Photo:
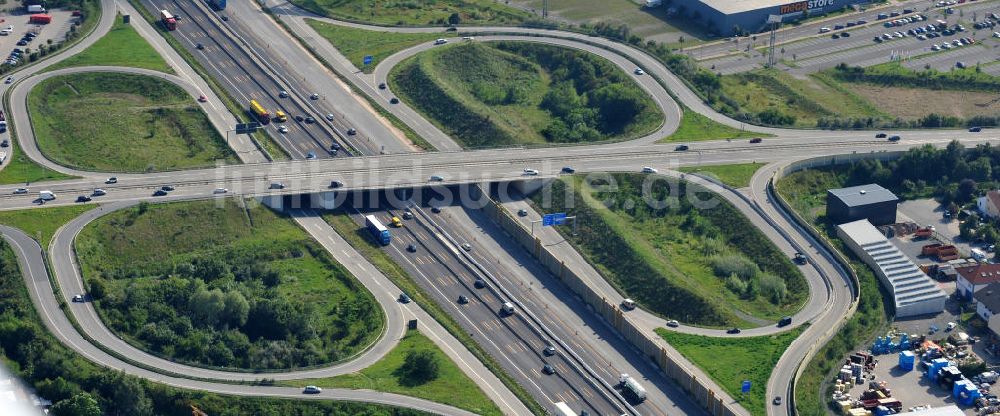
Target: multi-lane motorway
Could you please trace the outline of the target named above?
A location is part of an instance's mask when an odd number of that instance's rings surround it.
[[[891,150],[924,143],[941,145],[956,137],[970,142],[996,140],[988,135],[959,132],[905,132],[901,145],[871,139],[871,133],[819,132],[753,128],[779,136],[761,144],[710,142],[694,144],[685,153],[651,143],[675,130],[682,112],[668,89],[687,107],[732,127],[740,124],[711,110],[675,76],[653,58],[629,46],[582,35],[548,30],[505,28],[496,31],[533,35],[530,39],[599,53],[629,72],[639,65],[653,76],[637,79],[666,113],[666,123],[653,134],[628,143],[551,149],[515,149],[414,154],[395,154],[410,149],[400,136],[341,85],[331,81],[326,69],[249,1],[219,15],[198,2],[143,0],[147,9],[174,8],[183,19],[179,29],[172,33],[233,97],[247,101],[258,94],[266,107],[290,109],[290,115],[311,114],[318,123],[301,123],[282,136],[271,126],[268,131],[297,160],[312,152],[322,159],[335,139],[362,153],[389,155],[242,165],[171,173],[119,175],[119,184],[104,185],[105,173],[73,172],[83,178],[45,184],[60,197],[46,205],[72,204],[72,197],[102,186],[111,193],[101,198],[106,210],[154,198],[151,191],[167,183],[177,188],[170,199],[211,197],[213,188],[224,187],[241,196],[291,195],[329,191],[331,180],[344,182],[344,191],[455,185],[479,182],[523,180],[523,168],[539,169],[539,178],[553,177],[567,164],[581,172],[636,171],[642,166],[668,166],[787,160],[818,155]],[[448,207],[438,216],[414,207],[415,217],[388,250],[469,332],[481,334],[480,343],[545,406],[560,400],[597,414],[662,414],[698,412],[691,401],[595,317],[519,250],[505,249],[502,235],[475,211]],[[209,370],[178,368],[114,340],[87,305],[72,309],[82,327],[102,345],[135,360],[129,363],[113,358],[80,336],[58,309],[45,309],[46,324],[66,343],[94,361],[170,384],[237,394],[289,396],[296,393],[274,388],[246,386],[230,387],[155,373],[132,363],[148,362],[162,372],[192,374],[222,380],[230,374],[201,373]],[[800,317],[816,323],[784,355],[768,387],[769,394],[784,395],[792,381],[793,370],[812,347],[824,339],[844,315],[851,292],[842,271],[821,261],[816,275],[810,276],[812,298]],[[743,211],[759,210],[757,221],[770,223],[783,249],[813,250],[805,234],[774,210],[756,177],[749,201],[741,205]],[[72,237],[89,219],[83,216],[56,237],[51,255],[64,296],[79,285],[79,277],[70,257]],[[620,371],[638,374],[657,389],[647,402],[633,408],[609,385]],[[335,52],[301,20],[306,14],[285,3],[271,10],[319,54]],[[378,99],[374,102],[395,114],[441,149],[458,149],[453,143],[404,104],[390,106]],[[338,73],[369,96],[394,63],[431,46],[421,45],[384,60],[373,75]],[[15,186],[0,186],[0,209],[35,207],[38,184],[26,195],[12,195]],[[24,266],[37,304],[47,303],[44,270]],[[323,242],[332,232],[307,211],[297,211],[296,220]],[[365,284],[379,298],[391,321],[397,319],[394,288],[372,289],[380,283]],[[510,391],[484,389],[508,414],[524,414],[524,405],[510,403]],[[394,403],[444,414],[461,414],[459,410],[401,398]],[[359,359],[327,371],[343,371],[370,363],[387,344],[382,342]],[[18,131],[31,128],[21,99],[14,99],[11,110]],[[331,391],[327,397],[386,402],[385,395]],[[21,259],[31,259],[32,246],[13,230],[1,230],[20,247]],[[509,301],[518,305],[518,314],[500,316],[498,305]],[[468,362],[463,369],[483,380],[492,375]],[[104,0],[103,34],[115,7]],[[29,81],[16,84],[14,96],[30,90]],[[545,345],[557,345],[557,353],[550,357],[541,352]],[[344,130],[359,125],[359,136],[346,137]],[[360,262],[347,249],[340,254],[348,262]],[[464,293],[471,301],[459,307],[454,300]],[[542,365],[551,364],[556,374],[542,374]],[[482,289],[474,288],[477,277],[489,283]],[[637,310],[634,319],[656,320]],[[51,166],[40,154],[28,152],[34,159]],[[444,177],[441,182],[429,182],[430,174]],[[787,409],[771,408],[768,413],[783,414]],[[290,98],[278,98],[280,90],[289,91]],[[335,111],[332,123],[321,115]],[[470,250],[459,249],[463,241],[470,243]],[[462,28],[463,33],[489,29]],[[294,378],[302,374],[288,373],[280,378]],[[309,98],[314,91],[321,91],[317,100]],[[477,37],[477,41],[508,39]],[[769,332],[769,327],[747,331]],[[432,31],[441,29],[398,29]]]

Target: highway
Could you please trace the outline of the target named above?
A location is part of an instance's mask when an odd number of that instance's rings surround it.
[[[59,198],[45,206],[72,204],[73,196],[99,186],[109,189],[110,194],[97,201],[108,205],[107,209],[141,200],[163,199],[151,197],[151,191],[166,183],[178,187],[170,199],[208,198],[215,187],[228,187],[233,194],[245,196],[287,195],[327,191],[331,180],[342,180],[345,184],[344,190],[380,189],[402,187],[417,187],[453,185],[485,181],[508,181],[525,179],[521,170],[528,167],[541,170],[538,179],[556,176],[563,165],[572,165],[581,173],[604,171],[636,171],[642,166],[670,167],[752,161],[783,161],[826,154],[846,154],[899,149],[926,143],[940,146],[955,137],[969,143],[998,140],[987,133],[976,134],[952,131],[926,131],[904,132],[904,143],[894,144],[871,139],[871,133],[802,131],[758,128],[754,130],[775,134],[780,137],[765,140],[762,145],[752,145],[745,142],[707,142],[692,144],[689,152],[675,152],[672,145],[651,145],[675,128],[680,115],[679,106],[665,91],[673,92],[680,102],[691,109],[730,126],[739,126],[740,123],[712,111],[681,81],[650,57],[630,47],[601,39],[557,31],[529,29],[502,28],[528,35],[542,35],[526,39],[570,46],[593,51],[610,48],[619,56],[605,55],[630,72],[634,66],[642,66],[652,76],[642,80],[643,86],[665,110],[667,121],[657,133],[634,141],[610,145],[596,145],[541,149],[513,149],[397,155],[391,152],[387,155],[307,161],[301,160],[268,164],[258,163],[209,169],[141,175],[119,175],[120,183],[113,185],[103,185],[103,180],[107,175],[102,173],[78,172],[82,179],[45,183],[45,188],[59,193]],[[591,371],[573,369],[572,361],[579,367],[608,351],[608,344],[579,341],[580,351],[589,345],[597,345],[588,359],[577,359],[562,361],[565,369],[556,364],[558,379],[564,381],[537,390],[543,395],[554,394],[557,398],[561,394],[581,408],[589,408],[601,414],[622,405],[613,397],[588,396],[587,391],[602,392],[601,388],[585,389],[586,385],[608,376],[584,376]],[[561,339],[570,325],[566,323],[553,325],[551,331],[541,329],[539,323],[553,318],[546,314],[537,319],[524,319],[522,327],[507,329],[528,341],[521,344],[525,351],[532,350],[535,354],[521,354],[509,363],[521,370],[538,367],[537,344],[533,344],[529,335],[535,334],[534,343],[556,334]],[[531,272],[514,272],[469,267],[470,263],[475,264],[475,254],[463,254],[459,252],[446,262],[458,270],[458,265],[464,265],[467,270],[476,269],[485,275],[495,275],[494,281],[514,283],[543,281],[541,275]],[[502,299],[513,299],[528,305],[551,304],[552,295],[534,293],[511,295],[490,292],[497,297],[485,298],[477,313],[479,325],[486,325],[489,309]],[[781,370],[794,368],[814,344],[823,338],[816,334],[808,333],[793,344],[779,365]],[[0,186],[0,209],[15,209],[36,206],[33,200],[39,189],[37,185],[26,195],[11,195],[18,185]],[[181,25],[195,24],[208,30],[224,31],[222,24],[199,6],[192,11],[187,11]],[[219,34],[220,39],[232,43],[225,49],[220,43],[215,46],[205,43],[205,51],[240,55],[239,50],[249,62],[237,61],[254,68],[250,53],[227,36],[233,33]],[[467,226],[476,219],[470,218],[438,226],[441,234],[473,236]],[[842,319],[847,309],[840,306],[831,306],[821,319],[832,324],[824,329],[835,328],[834,323]],[[212,75],[230,83],[231,88],[238,89],[233,82],[241,76],[239,71],[231,68],[227,71],[218,70]],[[666,414],[671,405],[668,398],[661,402],[654,398],[639,407],[648,406],[653,412]],[[147,370],[128,367],[129,363],[109,361],[97,361],[119,368],[125,368],[142,376],[160,380],[163,375],[140,373]],[[769,392],[780,392],[792,380],[790,371],[787,376],[776,376],[769,387]],[[187,40],[187,48],[197,50],[192,42],[205,34],[180,30],[173,33],[183,41]],[[391,106],[375,101],[409,123],[414,113],[407,114],[408,107],[404,105]],[[197,381],[169,380],[189,388],[226,389],[213,384]],[[309,146],[309,140],[294,140],[292,158],[302,159]],[[285,395],[281,390],[255,390],[260,387],[238,386],[248,390],[241,390],[239,394]],[[267,18],[260,14],[244,13],[241,8],[231,26],[245,25],[255,27],[238,21],[246,16],[250,19]],[[367,84],[368,77],[374,82],[378,77],[355,75],[347,78],[352,85]],[[582,314],[570,302],[565,307],[572,319],[588,319],[587,314]],[[605,355],[611,358],[608,365],[621,366],[633,361],[637,367],[642,362]],[[443,246],[429,251],[441,256],[449,252],[447,239],[438,241]],[[755,185],[752,197],[755,204],[765,204],[768,197],[757,193]],[[301,19],[300,13],[295,15],[278,13],[278,18],[286,20]],[[428,179],[433,173],[445,176],[442,182],[429,183]],[[375,393],[355,400],[377,401],[380,396]],[[483,234],[482,244],[488,247],[497,242]],[[398,141],[398,137],[382,137],[371,143]],[[422,45],[416,49],[391,58],[397,62],[409,53],[416,53]],[[461,28],[462,33],[475,33],[486,28]],[[52,290],[41,287],[34,295],[39,298]],[[360,145],[363,153],[379,153],[367,145]],[[424,403],[404,401],[398,403],[419,408]],[[660,391],[675,397],[684,395],[666,388]],[[21,113],[17,100],[12,100],[13,114]],[[299,94],[309,90],[296,89],[296,101],[303,101],[309,105]],[[441,414],[462,414],[449,409],[436,409]],[[332,231],[318,228],[310,233],[323,235]],[[263,92],[277,88],[280,82],[266,88],[257,84]],[[281,182],[285,189],[269,189],[271,184]],[[62,253],[69,253],[69,242],[59,247]],[[769,213],[768,217],[775,221],[782,216],[778,213]],[[483,250],[473,249],[470,253],[487,252],[498,253],[488,248]],[[787,232],[795,229],[794,225],[779,226]],[[291,30],[296,31],[305,26],[289,24]],[[539,308],[529,307],[524,312],[534,314]],[[66,318],[60,313],[50,318],[46,312],[46,319]],[[498,260],[498,264],[515,264],[510,260],[504,261]],[[521,414],[512,407],[506,410],[513,414]],[[459,214],[448,208],[448,213],[460,218]],[[567,353],[577,354],[578,348],[571,348]],[[596,329],[592,337],[603,338]],[[286,394],[299,396],[297,389]],[[337,127],[320,123],[324,129]],[[127,346],[116,345],[131,354]],[[61,286],[64,280],[56,272]],[[331,395],[348,393],[330,391]],[[779,409],[769,409],[769,413],[779,412]],[[105,16],[109,9],[105,0]],[[297,33],[308,42],[310,38]],[[155,2],[146,7],[156,8]],[[513,320],[503,319],[505,325]],[[274,52],[278,48],[264,48]],[[363,92],[368,92],[367,88],[358,88]],[[313,219],[312,226],[320,226]],[[478,322],[475,317],[467,322]],[[488,262],[488,258],[482,258],[482,263]],[[829,270],[842,276],[838,270]],[[72,287],[72,281],[67,281],[68,287]],[[450,252],[455,253],[453,242]],[[441,149],[454,149],[443,145]],[[41,163],[50,164],[39,157]],[[605,370],[605,374],[614,374],[609,370]],[[577,39],[573,43],[565,39]],[[72,264],[68,258],[63,262]],[[382,308],[391,308],[385,303]],[[620,351],[627,356],[629,351]],[[580,377],[565,377],[574,374]],[[320,41],[315,35],[312,40]],[[441,29],[421,29],[428,31]],[[332,134],[326,138],[332,140]],[[525,267],[531,267],[528,261]],[[459,285],[453,280],[453,286]]]

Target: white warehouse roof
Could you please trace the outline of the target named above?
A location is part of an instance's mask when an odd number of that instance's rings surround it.
[[[699,0],[705,4],[720,12],[727,14],[734,14],[752,10],[757,10],[770,7],[775,7],[796,2],[793,0]]]
[[[943,312],[946,293],[895,246],[875,227],[866,219],[856,221],[838,225],[838,234],[853,251],[869,266],[873,269],[883,285],[887,288],[894,298],[896,317],[902,317]]]

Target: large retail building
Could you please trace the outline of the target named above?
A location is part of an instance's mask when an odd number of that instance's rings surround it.
[[[870,3],[870,0],[807,0],[790,2],[786,0],[673,0],[661,2],[677,13],[694,18],[718,35],[729,36],[739,32],[759,32],[765,29],[770,15],[779,16],[784,23],[807,17],[830,12],[852,6]]]

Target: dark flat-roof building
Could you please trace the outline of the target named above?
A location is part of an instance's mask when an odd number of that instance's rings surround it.
[[[899,200],[892,192],[876,184],[869,184],[853,187],[827,190],[827,216],[837,225],[862,219],[866,219],[874,225],[892,224],[896,222],[896,206]]]

